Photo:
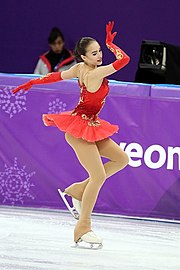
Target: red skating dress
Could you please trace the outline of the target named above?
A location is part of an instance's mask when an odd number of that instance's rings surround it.
[[[108,81],[105,77],[99,89],[95,92],[89,92],[84,84],[80,85],[80,82],[79,84],[81,91],[79,102],[73,111],[68,111],[57,114],[43,114],[43,121],[46,126],[56,126],[62,131],[66,132],[72,135],[77,138],[81,138],[89,142],[93,142],[101,140],[106,138],[112,135],[117,132],[119,128],[117,125],[113,125],[106,121],[99,118],[98,115],[104,104],[106,96],[107,96],[109,91]]]

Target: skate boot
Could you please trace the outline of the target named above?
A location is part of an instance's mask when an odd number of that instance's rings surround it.
[[[72,197],[72,203],[74,208],[75,208],[79,215],[81,214],[81,201],[78,200]]]
[[[75,247],[84,248],[98,249],[102,248],[102,244],[103,240],[99,237],[91,230],[91,226],[90,221],[88,218],[87,220],[79,221],[78,222],[75,228],[74,233],[74,237]]]
[[[83,191],[81,183],[75,183],[71,185],[64,190],[64,193],[68,194],[67,195],[72,197],[72,203],[74,208],[75,208],[79,215],[80,215],[81,211],[81,202],[83,194]],[[83,181],[86,182],[88,181]]]
[[[62,192],[61,189],[58,189],[58,191],[60,195],[66,206],[72,215],[75,219],[79,219],[79,217],[81,210],[81,202],[78,200],[72,197],[72,205],[71,207],[67,199],[66,200],[66,196],[71,196],[65,192]]]

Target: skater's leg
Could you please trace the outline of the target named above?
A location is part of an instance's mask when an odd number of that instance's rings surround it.
[[[129,161],[128,155],[122,150],[118,144],[111,139],[109,138],[108,138],[101,141],[96,142],[99,152],[101,156],[110,159],[108,160],[111,160],[104,164],[104,166],[106,174],[106,178],[108,178],[113,175],[117,172],[121,170],[126,167]]]
[[[86,180],[79,182],[74,183],[66,188],[64,191],[66,193],[72,197],[78,200],[79,201],[83,200],[82,199],[82,196],[85,188],[89,180],[89,176]]]
[[[96,142],[100,155],[100,156],[110,159],[108,160],[111,160],[104,164],[105,174],[106,172],[106,178],[108,178],[124,168],[128,164],[129,160],[127,154],[121,149],[119,145],[109,138]],[[78,182],[73,184],[67,188],[65,190],[66,193],[80,201],[82,200],[82,196],[88,182],[89,182],[89,178],[81,182]]]
[[[89,181],[84,191],[82,199],[82,208],[80,218],[76,226],[74,233],[74,239],[76,243],[80,237],[91,231],[91,223],[90,225],[91,218],[91,214],[94,206],[97,199],[98,194],[106,178],[106,175],[98,149],[96,144],[87,142],[81,139],[76,139],[71,135],[66,133],[66,140],[71,146],[74,150],[76,154],[78,159],[83,167],[85,168],[89,175]]]

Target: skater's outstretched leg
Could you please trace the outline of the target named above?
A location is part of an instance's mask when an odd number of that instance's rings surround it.
[[[88,173],[90,178],[88,184],[87,184],[82,197],[82,208],[80,218],[75,228],[74,233],[74,241],[77,242],[82,239],[86,234],[91,232],[91,214],[94,206],[97,199],[98,194],[106,178],[106,175],[98,149],[96,144],[87,142],[81,139],[74,138],[72,135],[66,133],[66,140],[71,146],[74,150],[81,164],[86,170]],[[99,238],[97,237],[96,242],[99,243]],[[95,242],[95,237],[94,240]]]

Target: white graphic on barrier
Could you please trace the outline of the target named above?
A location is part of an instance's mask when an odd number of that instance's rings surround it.
[[[54,114],[62,112],[66,110],[66,108],[67,104],[62,101],[58,98],[57,98],[53,101],[49,102],[49,109],[48,113],[50,114]]]
[[[24,201],[24,197],[27,197],[33,200],[35,199],[34,195],[31,194],[31,190],[30,189],[35,185],[30,182],[30,178],[36,173],[32,172],[28,174],[25,170],[26,166],[24,166],[21,168],[19,168],[17,163],[17,159],[15,156],[14,161],[14,165],[9,167],[5,164],[5,170],[4,172],[0,172],[0,194],[3,198],[3,203],[7,202],[13,205],[17,202],[21,202],[23,205]]]
[[[21,91],[15,94],[12,93],[12,89],[14,89],[14,87],[7,86],[7,87],[2,88],[1,86],[0,93],[0,107],[5,113],[9,114],[10,118],[11,118],[16,114],[22,111],[22,110],[26,110],[26,105],[25,107],[26,101],[26,92],[21,92]]]
[[[141,146],[141,144],[134,142],[132,142],[128,144],[125,142],[120,142],[120,146],[122,150],[124,150],[129,157],[129,165],[132,167],[139,167],[143,165],[143,162],[148,168],[153,169],[158,169],[164,166],[165,165],[167,170],[173,170],[177,168],[180,172],[180,147],[178,146],[168,146],[164,149],[165,148],[161,145],[156,144],[152,145],[145,149]],[[156,159],[153,158],[154,154],[156,154]]]

